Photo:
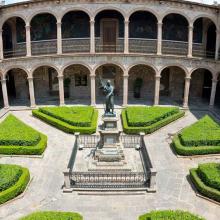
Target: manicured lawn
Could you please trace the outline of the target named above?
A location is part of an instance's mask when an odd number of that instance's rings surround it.
[[[140,216],[139,219],[140,220],[205,220],[205,219],[196,215],[192,214],[188,212],[177,210],[178,211],[167,210],[164,210],[160,211],[153,211],[144,215]]]
[[[30,179],[30,175],[28,169],[24,168],[20,166],[14,165],[9,165],[1,164],[0,167],[0,204],[2,204],[14,198],[20,194],[24,191]]]
[[[4,154],[29,155],[35,155],[42,154],[44,151],[46,147],[47,143],[47,137],[21,121],[14,116],[10,115],[6,117],[6,118],[0,125],[0,154]]]
[[[126,109],[122,111],[122,120],[124,132],[130,134],[136,134],[142,132],[144,132],[148,134],[153,132],[166,125],[176,120],[184,115],[184,112],[179,110],[179,108],[173,107],[127,107]]]
[[[197,169],[191,169],[190,172],[190,176],[192,181],[199,192],[205,196],[206,196],[219,202],[220,202],[220,163],[206,163],[204,164],[200,164]]]
[[[54,126],[55,127],[68,133],[72,133],[79,132],[85,134],[91,134],[96,132],[97,121],[98,115],[98,111],[96,110],[92,107],[88,106],[89,107],[46,107],[40,108],[37,110],[33,110],[33,115],[38,118]]]
[[[76,213],[66,212],[55,212],[49,211],[51,212],[37,212],[29,215],[20,219],[21,220],[83,220],[83,218],[80,214]]]
[[[210,116],[206,115],[198,121],[192,125],[182,130],[181,133],[174,137],[172,144],[173,147],[178,154],[183,155],[187,155],[208,154],[213,154],[220,153],[220,125]]]

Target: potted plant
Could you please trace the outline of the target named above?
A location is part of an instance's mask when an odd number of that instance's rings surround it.
[[[134,98],[140,98],[141,96],[141,88],[143,84],[143,79],[141,78],[136,78],[136,80],[134,82]]]
[[[69,98],[69,88],[71,81],[71,79],[69,78],[65,78],[64,81],[64,94],[65,98]]]

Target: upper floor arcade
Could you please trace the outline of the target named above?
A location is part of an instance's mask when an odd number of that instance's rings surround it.
[[[167,6],[155,0],[155,5],[141,4],[107,4],[105,5],[96,3],[84,4],[71,4],[71,7],[67,7],[64,2],[59,1],[59,4],[48,1],[48,5],[55,4],[50,10],[43,3],[36,6],[32,2],[25,9],[16,8],[16,13],[7,13],[8,8],[2,9],[2,20],[0,24],[0,58],[3,59],[14,57],[54,54],[85,53],[110,53],[143,54],[169,55],[215,59],[219,60],[220,31],[220,27],[218,23],[218,9],[213,7],[203,6],[192,6],[193,3],[183,3],[183,6],[189,7],[183,12],[181,6],[169,5]]]

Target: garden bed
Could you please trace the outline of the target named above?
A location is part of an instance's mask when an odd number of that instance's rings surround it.
[[[195,169],[191,169],[190,172],[190,177],[194,185],[198,191],[200,193],[205,196],[218,202],[220,202],[220,163],[207,163],[205,164],[201,164]]]
[[[58,212],[47,211],[43,212],[37,212],[29,215],[20,219],[21,220],[62,220],[83,220],[83,218],[80,214],[76,213],[66,212]]]
[[[140,220],[206,220],[203,218],[185,211],[178,210],[174,211],[170,210],[163,210],[161,211],[153,211],[144,215],[140,216],[139,219]]]
[[[157,130],[166,125],[176,120],[181,117],[185,115],[184,111],[180,111],[179,108],[173,107],[127,107],[126,109],[122,111],[122,120],[124,132],[128,134],[137,134],[141,132],[148,134],[152,133]]]
[[[220,152],[220,125],[211,117],[207,115],[192,125],[182,130],[179,134],[174,137],[171,146],[173,147],[177,154],[187,156],[198,155],[215,154],[219,154]]]
[[[64,131],[64,132],[71,133],[79,132],[82,134],[91,134],[96,132],[97,123],[98,115],[98,111],[96,110],[92,107],[43,107],[32,111],[32,114],[36,117],[57,128]]]
[[[41,155],[44,151],[47,145],[47,137],[43,134],[37,131],[31,127],[27,125],[18,119],[14,116],[10,114],[0,125],[0,131],[1,129],[0,138],[0,154],[5,155]]]
[[[30,175],[28,169],[15,165],[0,165],[0,204],[2,204],[16,197],[22,193],[25,189],[30,179]]]

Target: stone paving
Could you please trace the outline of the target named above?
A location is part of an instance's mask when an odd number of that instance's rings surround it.
[[[140,215],[154,209],[184,209],[203,216],[208,220],[219,220],[220,216],[220,206],[196,196],[187,178],[189,168],[196,167],[198,163],[211,161],[220,162],[220,157],[215,156],[211,157],[195,158],[191,159],[187,158],[177,158],[173,153],[169,146],[168,133],[173,133],[177,132],[184,127],[191,124],[206,112],[188,112],[187,116],[165,127],[151,135],[145,137],[148,147],[151,152],[155,166],[158,172],[157,183],[157,193],[153,194],[146,193],[140,194],[133,194],[129,193],[126,195],[82,195],[75,192],[71,194],[62,194],[63,176],[62,171],[66,168],[70,155],[74,141],[74,136],[67,134],[52,127],[37,119],[32,117],[30,111],[17,111],[12,114],[14,114],[25,122],[48,136],[48,146],[42,159],[38,158],[32,158],[8,157],[0,158],[0,163],[19,164],[29,168],[33,179],[24,197],[4,205],[0,207],[0,219],[5,220],[12,220],[17,219],[36,210],[51,210],[74,211],[82,213],[85,220],[135,220]]]

